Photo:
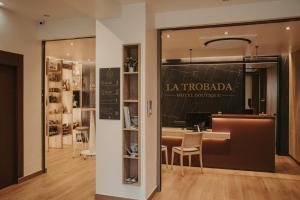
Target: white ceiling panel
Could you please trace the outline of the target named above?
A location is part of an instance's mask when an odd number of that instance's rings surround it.
[[[300,31],[300,21],[291,22],[255,25],[239,26],[225,27],[215,28],[195,29],[168,31],[164,31],[162,36],[163,58],[184,58],[189,57],[189,49],[193,49],[193,56],[196,57],[230,56],[250,56],[256,54],[256,46],[258,46],[257,54],[262,55],[277,55],[283,53],[288,53],[300,48],[300,39],[299,35]],[[253,42],[250,44],[234,47],[234,44],[231,45],[227,42],[222,48],[222,44],[215,46],[207,47],[203,44],[207,41],[220,38],[231,38],[234,37],[239,37],[249,39]],[[290,30],[286,30],[286,27],[290,27]]]

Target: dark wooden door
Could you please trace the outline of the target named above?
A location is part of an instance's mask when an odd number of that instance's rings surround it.
[[[17,182],[17,127],[17,72],[16,67],[0,65],[0,159],[1,157],[0,166],[0,189],[13,184]]]

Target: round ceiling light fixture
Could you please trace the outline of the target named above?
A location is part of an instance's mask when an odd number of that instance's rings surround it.
[[[206,47],[221,48],[233,48],[242,47],[246,45],[251,44],[252,42],[250,39],[237,37],[231,37],[227,38],[221,38],[210,40],[204,43],[204,44]]]

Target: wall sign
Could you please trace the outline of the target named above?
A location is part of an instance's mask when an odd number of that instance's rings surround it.
[[[100,96],[100,105],[99,118],[102,119],[119,120],[120,118],[120,68],[101,68],[100,71],[100,92],[99,90]]]
[[[214,65],[210,64],[208,65],[201,64],[197,65],[162,66],[162,74],[161,78],[162,82],[162,91],[163,95],[162,100],[162,114],[163,126],[174,126],[176,121],[184,121],[186,113],[191,112],[205,112],[216,113],[220,112],[225,113],[240,113],[243,111],[244,103],[244,65],[240,64],[226,64]]]

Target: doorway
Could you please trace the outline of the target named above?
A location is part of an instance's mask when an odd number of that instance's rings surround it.
[[[263,22],[196,27],[167,29],[158,31],[158,91],[160,91],[158,97],[159,105],[157,118],[159,119],[160,125],[158,132],[158,139],[159,153],[158,157],[160,163],[164,164],[170,164],[172,148],[181,145],[182,139],[178,140],[176,135],[171,132],[177,130],[187,129],[185,117],[183,113],[194,112],[210,112],[214,114],[241,114],[248,115],[259,114],[263,115],[266,114],[274,116],[277,122],[276,149],[278,155],[288,155],[288,142],[289,136],[287,131],[288,127],[288,101],[283,101],[288,95],[288,63],[286,67],[283,61],[288,60],[287,54],[292,50],[299,48],[300,40],[294,40],[290,42],[289,38],[295,37],[288,27],[293,27],[296,33],[299,27],[299,21],[287,21],[269,22]],[[213,65],[220,67],[223,65],[235,66],[240,65],[240,71],[242,75],[239,81],[242,93],[238,96],[242,97],[227,110],[221,103],[226,101],[215,104],[211,110],[209,106],[214,102],[212,98],[206,101],[199,99],[196,93],[201,89],[201,83],[213,83],[218,82],[224,77],[229,77],[230,74],[219,77],[217,75],[223,73],[216,71],[209,71]],[[204,144],[204,165],[209,166],[209,156],[215,156],[216,152],[207,148],[210,146]],[[166,176],[173,173],[166,167],[161,168],[159,165],[158,170],[159,187],[160,186],[162,174]],[[263,38],[262,36],[268,37],[276,29],[281,36],[276,38],[276,42],[267,42],[273,38]],[[166,146],[168,150],[168,155],[161,154],[161,148]],[[190,103],[194,97],[197,97],[195,107]],[[174,164],[179,165],[179,158],[174,157]],[[246,80],[251,83],[250,87],[244,88]],[[196,157],[195,167],[200,166]],[[202,70],[201,76],[197,76],[198,70]],[[187,158],[183,165],[188,166]],[[237,43],[231,43],[235,38]],[[165,105],[164,104],[172,105],[172,108]],[[246,97],[245,92],[250,95]],[[197,80],[193,82],[193,77]],[[200,69],[195,70],[196,66]],[[226,73],[230,70],[224,70]],[[203,107],[199,108],[201,103]],[[168,157],[168,163],[165,157]],[[289,45],[292,49],[288,49]],[[174,72],[173,75],[169,72]]]
[[[43,141],[44,145],[45,157],[44,162],[48,172],[61,167],[72,168],[69,166],[87,165],[95,167],[95,75],[95,38],[79,38],[77,39],[68,39],[43,42],[44,49],[43,62],[44,60],[43,87],[45,92],[43,109],[44,123]],[[65,160],[70,160],[66,166],[63,166]],[[62,164],[57,165],[60,161]]]
[[[0,89],[1,93],[0,104],[0,151],[0,155],[3,161],[6,161],[0,163],[0,189],[17,183],[19,178],[23,176],[23,98],[22,92],[23,84],[22,80],[23,74],[22,70],[23,66],[23,56],[16,54],[0,51]]]

